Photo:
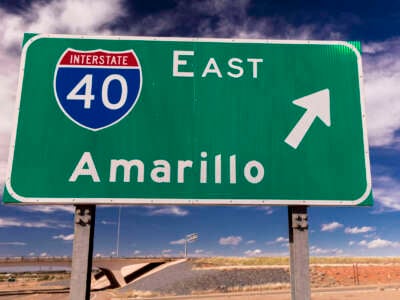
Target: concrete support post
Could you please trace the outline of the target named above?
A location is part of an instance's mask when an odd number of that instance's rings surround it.
[[[307,206],[288,206],[289,236],[290,258],[290,268],[291,290],[291,300],[310,300],[311,298],[309,267],[309,255],[308,232],[308,221]]]
[[[93,250],[93,244],[95,221],[95,215],[96,205],[76,205],[75,208],[73,253],[72,256],[72,264],[70,288],[70,300],[89,300],[90,298],[91,275]]]

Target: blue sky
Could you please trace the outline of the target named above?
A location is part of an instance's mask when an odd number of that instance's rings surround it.
[[[357,40],[362,41],[368,128],[373,188],[376,203],[371,208],[310,207],[310,255],[395,256],[400,252],[399,224],[400,198],[400,170],[397,157],[400,149],[400,104],[398,100],[400,77],[400,3],[396,1],[230,1],[226,0],[188,1],[59,0],[37,1],[18,0],[14,1],[0,1],[0,66],[0,173],[0,189],[4,186],[4,181],[15,100],[19,62],[20,46],[24,32],[119,35],[181,36],[196,37],[344,40]],[[236,256],[287,255],[287,207],[190,207],[186,206],[150,207],[124,206],[121,211],[119,255],[178,255],[183,252],[182,237],[191,232],[199,233],[199,240],[190,245],[190,253],[199,256],[232,255]],[[0,205],[0,256],[71,255],[73,234],[73,207],[26,206],[22,207]],[[94,255],[112,255],[116,251],[118,207],[98,206],[97,212]]]

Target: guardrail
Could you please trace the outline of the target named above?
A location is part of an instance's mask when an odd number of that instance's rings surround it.
[[[67,256],[48,256],[44,257],[38,256],[19,256],[15,257],[0,257],[0,263],[10,263],[33,262],[71,262],[73,257]],[[140,259],[157,259],[172,260],[179,259],[182,257],[167,257],[155,256],[127,257],[105,256],[97,256],[92,258],[95,260],[108,260],[113,259],[117,260]]]

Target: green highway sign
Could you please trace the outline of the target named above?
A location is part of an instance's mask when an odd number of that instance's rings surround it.
[[[140,37],[114,37],[51,35],[26,35],[22,55],[17,99],[18,119],[12,141],[4,198],[5,203],[72,204],[163,204],[334,205],[372,205],[371,181],[364,104],[360,47],[354,42],[166,38]]]

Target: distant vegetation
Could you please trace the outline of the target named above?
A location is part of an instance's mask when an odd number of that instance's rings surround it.
[[[0,282],[4,282],[25,281],[31,281],[33,280],[38,281],[61,280],[69,279],[70,278],[70,274],[69,272],[61,271],[53,271],[49,272],[33,272],[11,273],[0,273]],[[10,280],[13,279],[15,280]]]
[[[252,258],[232,257],[210,257],[208,258],[196,258],[192,260],[196,267],[208,267],[231,266],[249,266],[270,265],[289,265],[289,257],[256,257]]]
[[[255,257],[251,258],[235,257],[215,257],[213,258],[192,258],[191,260],[196,266],[201,268],[206,267],[240,266],[259,266],[266,265],[264,266],[278,265],[289,266],[289,257]],[[399,264],[400,262],[400,257],[310,257],[310,264],[394,264],[392,263]]]

